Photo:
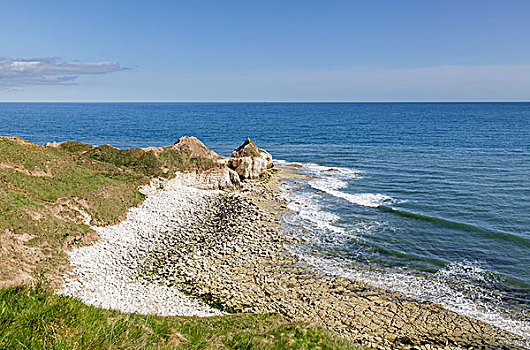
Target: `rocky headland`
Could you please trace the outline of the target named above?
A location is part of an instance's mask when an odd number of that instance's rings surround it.
[[[282,233],[281,221],[287,207],[279,187],[282,177],[300,177],[292,168],[273,167],[272,156],[248,139],[228,157],[221,157],[194,137],[182,137],[175,144],[163,147],[118,149],[108,145],[94,146],[74,141],[39,146],[17,137],[0,138],[0,207],[3,211],[0,217],[0,286],[35,283],[45,278],[62,294],[73,296],[91,305],[141,314],[203,316],[217,316],[234,312],[266,314],[276,313],[294,322],[323,327],[354,343],[367,347],[384,349],[413,348],[479,348],[484,349],[525,347],[524,339],[487,324],[444,309],[438,305],[413,300],[397,293],[373,287],[364,283],[331,275],[310,267],[291,248],[304,242]]]
[[[93,227],[100,238],[95,244],[74,249],[68,254],[74,269],[67,277],[61,293],[77,297],[89,304],[130,312],[151,313],[162,315],[217,315],[229,312],[280,313],[290,319],[323,326],[359,345],[382,349],[407,348],[432,349],[471,349],[518,348],[522,341],[518,337],[488,324],[449,311],[438,305],[412,300],[400,294],[372,287],[364,283],[330,275],[309,267],[288,249],[289,245],[300,244],[298,239],[283,235],[278,229],[286,206],[279,189],[279,178],[289,176],[290,170],[273,168],[272,156],[248,139],[227,158],[220,157],[195,138],[183,137],[170,148],[185,152],[191,157],[200,157],[213,161],[213,166],[206,170],[180,172],[172,179],[157,179],[141,189],[148,196],[139,207],[130,209],[125,220],[115,226]],[[143,151],[163,152],[168,148],[151,148]]]

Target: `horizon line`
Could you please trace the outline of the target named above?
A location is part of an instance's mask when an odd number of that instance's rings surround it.
[[[10,103],[14,104],[19,103],[95,103],[103,104],[108,103],[225,103],[229,104],[242,103],[271,103],[269,104],[276,103],[530,103],[530,100],[446,100],[442,101],[430,100],[392,101],[313,101],[261,101],[249,100],[247,101],[0,101],[1,104]]]

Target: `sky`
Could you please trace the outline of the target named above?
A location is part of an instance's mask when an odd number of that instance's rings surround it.
[[[291,0],[191,1],[111,1],[54,1],[0,0],[0,102],[40,101],[51,102],[173,101],[177,102],[232,101],[530,101],[530,1],[503,0],[417,1],[396,0],[380,1]]]

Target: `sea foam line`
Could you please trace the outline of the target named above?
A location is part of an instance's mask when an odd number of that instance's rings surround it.
[[[352,194],[337,190],[340,188],[344,188],[348,184],[339,179],[331,178],[323,178],[321,179],[314,179],[309,181],[308,184],[313,188],[327,193],[338,198],[344,199],[353,204],[368,207],[376,208],[384,204],[392,204],[396,202],[395,199],[387,195],[378,193],[358,193]]]
[[[430,278],[422,277],[399,272],[391,273],[376,272],[363,270],[359,271],[337,266],[338,262],[325,259],[291,247],[294,253],[298,255],[311,265],[325,272],[364,282],[377,287],[398,291],[407,296],[440,304],[448,310],[483,321],[523,337],[525,341],[524,346],[530,346],[530,322],[525,321],[524,317],[520,319],[511,318],[500,306],[493,303],[478,302],[479,299],[494,300],[499,298],[486,290],[475,290],[475,285],[470,285],[463,290],[472,290],[476,294],[466,294],[461,290],[456,289],[450,285],[449,277],[460,274],[464,271],[468,274],[472,273],[475,279],[483,278],[481,269],[475,266],[454,264],[440,270]],[[324,192],[338,198],[344,199],[354,204],[374,208],[396,203],[395,198],[379,193],[364,193],[350,194],[338,190],[347,187],[348,183],[344,181],[348,177],[340,176],[341,172],[325,173],[327,167],[319,166],[313,163],[313,169],[305,163],[301,168],[315,175],[322,175],[324,171],[325,176],[310,180],[306,183],[314,189]],[[335,214],[325,210],[317,203],[321,197],[313,193],[301,192],[294,195],[292,191],[284,196],[289,202],[288,207],[296,213],[299,219],[292,219],[298,224],[307,221],[317,223],[308,228],[316,233],[306,232],[312,236],[323,228],[342,234],[346,233],[345,229],[334,230],[335,222],[340,218]],[[283,188],[285,194],[287,189]]]
[[[304,171],[310,174],[318,176],[334,176],[347,179],[362,178],[363,172],[358,170],[349,168],[341,167],[333,167],[325,166],[314,163],[306,163],[290,162],[285,160],[275,159],[274,158],[273,163],[278,165],[289,166],[299,168]]]
[[[275,164],[290,166],[299,166],[300,169],[311,175],[319,177],[311,180],[307,183],[313,188],[325,192],[333,196],[346,200],[352,204],[369,207],[377,207],[385,204],[387,205],[395,203],[397,201],[388,195],[377,193],[358,193],[352,194],[339,191],[339,189],[347,187],[348,183],[343,180],[352,179],[362,179],[361,171],[349,168],[339,167],[330,167],[321,165],[314,163],[294,163],[283,160],[274,160]]]
[[[312,194],[315,198],[287,189],[283,186],[283,196],[288,202],[287,206],[290,211],[297,214],[297,216],[302,220],[294,220],[297,222],[289,222],[293,225],[304,225],[304,223],[310,223],[310,226],[320,229],[325,229],[337,233],[344,233],[344,229],[333,224],[341,218],[338,215],[322,209],[317,200],[318,194]]]

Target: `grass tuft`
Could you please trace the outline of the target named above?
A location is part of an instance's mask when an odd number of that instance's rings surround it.
[[[41,284],[34,287],[20,286],[0,289],[0,349],[173,349],[356,349],[350,343],[331,335],[325,330],[300,323],[292,323],[278,315],[235,314],[225,316],[205,318],[191,317],[165,317],[130,314],[88,306],[73,298],[54,294]]]

